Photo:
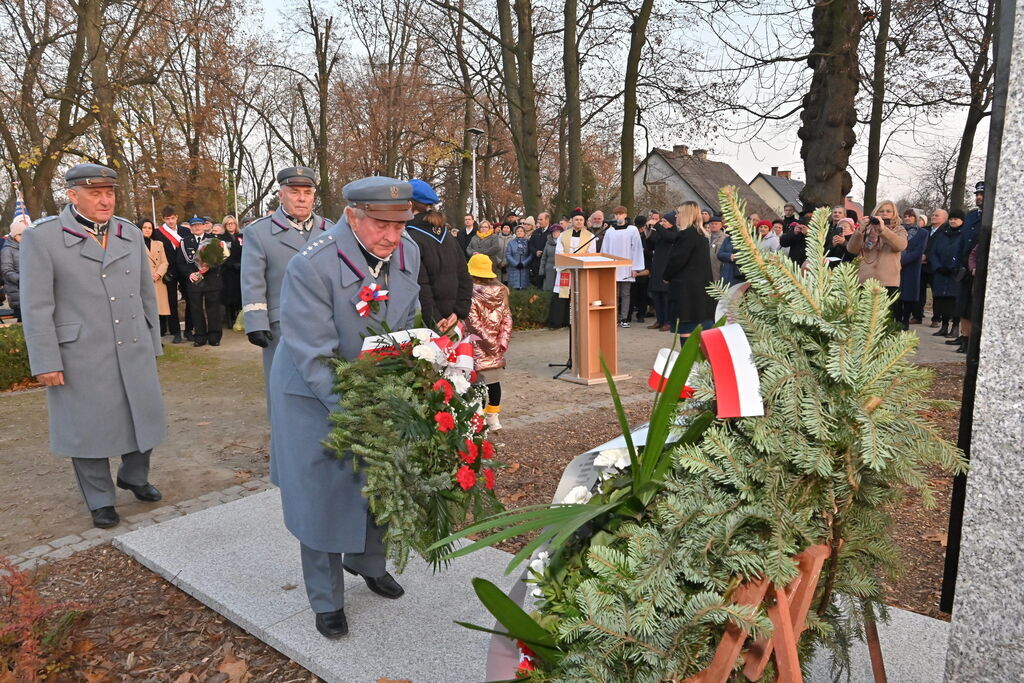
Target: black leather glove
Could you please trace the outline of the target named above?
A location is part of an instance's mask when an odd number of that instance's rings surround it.
[[[273,340],[273,334],[267,330],[257,330],[259,331],[248,332],[247,335],[248,340],[253,344],[262,348],[267,348]]]
[[[952,268],[946,267],[940,267],[935,270],[940,274],[946,276],[951,276],[954,272]]]

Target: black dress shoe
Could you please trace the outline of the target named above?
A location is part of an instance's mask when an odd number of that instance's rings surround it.
[[[172,344],[179,344],[183,343],[183,338],[179,335],[174,335],[171,341]]]
[[[109,528],[115,526],[119,523],[120,519],[116,509],[112,506],[107,506],[91,511],[91,514],[94,526],[100,528]]]
[[[385,598],[394,599],[400,598],[404,594],[404,590],[390,574],[386,572],[383,576],[374,578],[363,575],[343,565],[346,572],[363,578],[366,584],[371,591]]]
[[[961,345],[966,342],[966,337],[960,336],[943,342],[947,345]]]
[[[131,491],[139,501],[152,502],[160,501],[162,497],[161,493],[153,485],[148,483],[141,485],[135,485],[129,484],[117,477],[116,484],[119,488]]]
[[[348,634],[348,627],[347,620],[343,609],[334,612],[322,613],[316,613],[315,624],[318,632],[326,638],[331,639],[338,639]]]
[[[203,341],[198,341],[198,340],[193,342],[193,346],[196,347],[200,347],[206,345],[207,342]]]
[[[209,342],[208,342],[210,346],[220,346],[221,341],[211,341]]]

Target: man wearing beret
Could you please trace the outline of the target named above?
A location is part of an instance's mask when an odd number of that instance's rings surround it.
[[[57,455],[70,457],[80,490],[97,527],[109,527],[119,523],[108,457],[121,456],[115,486],[131,491],[139,501],[160,501],[161,493],[149,483],[150,453],[165,437],[165,415],[155,358],[162,354],[158,308],[145,244],[138,228],[125,219],[113,215],[117,172],[96,164],[78,164],[66,173],[68,204],[58,216],[42,220],[24,235],[21,250],[21,289],[25,333],[32,373],[47,389],[51,450]]]
[[[420,290],[419,297],[424,324],[445,331],[468,316],[473,293],[473,281],[469,273],[464,251],[446,227],[444,214],[433,208],[440,200],[429,184],[419,179],[413,179],[408,182],[412,187],[412,206],[415,213],[414,218],[407,225],[409,235],[419,247],[421,262],[419,281]]]
[[[386,598],[398,598],[405,592],[386,570],[381,528],[376,525],[362,493],[366,473],[355,473],[351,458],[339,459],[322,444],[330,432],[329,414],[339,407],[332,374],[323,357],[340,357],[351,360],[359,355],[364,336],[388,327],[394,331],[412,327],[417,309],[420,250],[404,231],[406,222],[414,217],[410,209],[411,187],[407,182],[385,177],[370,177],[347,184],[342,191],[348,204],[336,226],[315,236],[287,265],[281,293],[280,339],[270,372],[271,436],[271,480],[280,487],[285,525],[299,540],[305,587],[318,631],[327,638],[338,638],[349,632],[344,610],[344,571],[361,576],[372,591]],[[357,310],[361,288],[375,284],[388,291],[377,312],[364,317]]]
[[[280,339],[281,285],[287,264],[295,254],[304,248],[313,236],[321,236],[333,223],[313,213],[317,185],[313,171],[306,167],[289,167],[277,173],[279,206],[273,214],[253,222],[242,231],[245,247],[242,253],[241,280],[244,323],[249,341],[263,349],[263,367],[269,408],[269,380],[273,357]]]

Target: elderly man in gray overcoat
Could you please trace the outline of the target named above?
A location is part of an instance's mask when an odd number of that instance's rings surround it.
[[[71,458],[77,481],[96,527],[108,527],[119,523],[108,457],[121,456],[116,485],[133,493],[140,500],[154,502],[162,496],[149,482],[150,453],[165,437],[165,413],[155,359],[162,353],[157,302],[146,247],[140,229],[125,219],[113,215],[117,172],[96,164],[78,164],[66,173],[68,204],[58,216],[43,220],[24,234],[21,250],[21,292],[25,334],[32,373],[47,389],[51,451]]]
[[[413,218],[410,209],[411,186],[405,182],[382,176],[353,181],[342,189],[348,205],[337,225],[316,238],[288,264],[282,289],[281,338],[271,370],[271,480],[280,487],[285,525],[299,540],[305,586],[319,632],[329,638],[341,637],[349,631],[344,611],[344,570],[362,577],[372,591],[388,598],[399,598],[404,591],[386,570],[381,528],[375,524],[362,492],[366,474],[354,472],[351,458],[339,459],[322,444],[330,432],[329,414],[338,408],[339,397],[334,391],[333,374],[323,360],[334,356],[354,360],[360,353],[363,337],[386,324],[393,330],[410,328],[417,312],[420,253],[414,241],[404,234],[405,222]],[[356,310],[361,288],[376,283],[388,292],[388,299],[380,302],[378,312],[363,318]]]
[[[273,357],[281,336],[281,286],[287,264],[296,253],[305,248],[311,239],[317,239],[334,224],[312,212],[316,194],[316,177],[310,168],[297,166],[283,169],[277,173],[279,206],[273,214],[253,222],[243,230],[244,246],[241,265],[241,281],[244,324],[249,341],[263,348],[263,367],[269,407],[269,378]]]

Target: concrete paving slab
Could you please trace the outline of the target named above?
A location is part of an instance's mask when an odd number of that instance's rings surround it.
[[[905,683],[941,683],[944,679],[944,670],[949,638],[950,623],[897,608],[889,607],[889,623],[878,623],[879,637],[888,680]],[[850,655],[851,667],[849,683],[875,683],[865,643],[857,642],[852,645]],[[834,680],[830,673],[832,660],[824,655],[813,658],[809,667],[808,683],[824,683]]]
[[[347,638],[329,642],[316,632],[303,588],[297,541],[285,529],[281,516],[279,491],[273,489],[117,537],[114,545],[169,581],[327,681],[373,682],[382,677],[413,680],[417,683],[482,682],[489,635],[462,628],[454,623],[457,619],[489,627],[494,623],[474,595],[469,579],[479,575],[507,589],[514,579],[502,574],[511,555],[491,548],[457,560],[448,569],[434,576],[426,563],[414,559],[399,580],[408,592],[395,602],[372,594],[361,581],[348,576],[346,609],[351,631]]]

